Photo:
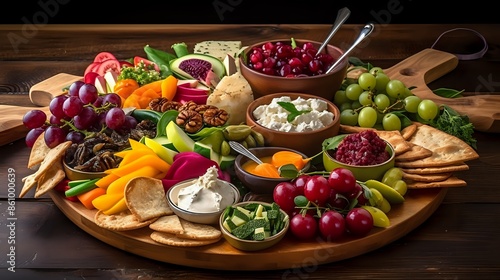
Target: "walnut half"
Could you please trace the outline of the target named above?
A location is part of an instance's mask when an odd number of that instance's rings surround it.
[[[203,116],[203,121],[207,124],[211,126],[221,126],[225,124],[229,118],[229,114],[225,110],[216,108],[209,108],[204,111]]]
[[[183,127],[186,132],[191,133],[195,133],[202,128],[203,124],[203,119],[202,115],[194,110],[186,109],[180,111],[176,119],[176,123],[181,127]]]

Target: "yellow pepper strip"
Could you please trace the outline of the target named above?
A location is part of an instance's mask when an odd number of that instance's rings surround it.
[[[108,189],[107,188],[111,183],[119,178],[120,177],[114,174],[110,173],[111,174],[106,175],[98,180],[95,184],[97,186],[104,189]]]
[[[161,89],[162,97],[163,97],[170,101],[173,100],[177,90],[177,85],[178,79],[172,75],[170,75],[163,80],[161,84]]]
[[[125,197],[122,197],[117,203],[107,210],[104,210],[103,213],[107,215],[110,215],[119,213],[128,209],[128,207],[126,203]]]
[[[120,177],[122,177],[144,166],[150,166],[161,172],[167,172],[170,167],[170,165],[155,154],[153,155],[149,154],[141,157],[131,162],[124,165],[120,164],[119,167],[111,169],[111,173],[112,173]]]
[[[135,177],[140,176],[153,177],[159,173],[160,173],[158,170],[151,166],[146,165],[140,168],[126,175],[121,177],[110,184],[107,189],[107,194],[117,193],[121,193],[123,195],[125,187],[129,180]]]
[[[109,209],[119,202],[123,197],[124,199],[124,194],[120,194],[116,193],[118,194],[105,194],[98,197],[92,200],[92,205],[97,209],[103,211],[105,211]]]

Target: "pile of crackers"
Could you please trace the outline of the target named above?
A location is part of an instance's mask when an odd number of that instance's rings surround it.
[[[478,153],[470,146],[460,139],[454,136],[437,129],[431,126],[416,122],[400,131],[389,131],[375,130],[380,137],[390,143],[395,148],[395,166],[400,168],[403,172],[403,180],[406,182],[409,189],[416,189],[446,187],[463,187],[467,185],[467,182],[457,176],[457,172],[469,170],[469,166],[466,162],[479,158]],[[340,129],[341,133],[355,133],[368,128],[341,125]]]

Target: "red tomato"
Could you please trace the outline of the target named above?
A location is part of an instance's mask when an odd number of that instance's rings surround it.
[[[97,54],[94,59],[94,62],[102,62],[107,60],[112,59],[116,60],[116,57],[114,55],[109,52],[101,52]]]
[[[140,63],[139,62],[143,61],[145,65],[154,65],[155,69],[155,70],[160,71],[160,70],[157,64],[145,58],[139,56],[135,56],[133,62],[134,60],[134,66],[136,66]]]
[[[97,70],[101,63],[99,62],[91,62],[93,63],[89,64],[84,72],[84,77],[87,73],[92,72],[97,72]]]
[[[102,62],[101,61],[99,68],[97,69],[97,73],[102,76],[104,76],[106,72],[110,71],[114,71],[115,73],[119,75],[121,70],[121,66],[118,60],[114,59],[109,59]]]

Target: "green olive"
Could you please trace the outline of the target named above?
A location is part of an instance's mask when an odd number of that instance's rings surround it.
[[[407,186],[406,182],[402,180],[397,180],[399,181],[396,181],[393,187],[396,191],[398,191],[403,197],[406,194],[407,190]]]
[[[402,179],[403,175],[403,173],[401,169],[397,167],[392,167],[384,173],[384,175],[381,181],[383,183],[389,186],[394,187],[394,186],[397,181]]]

